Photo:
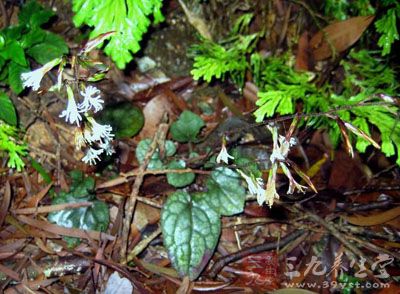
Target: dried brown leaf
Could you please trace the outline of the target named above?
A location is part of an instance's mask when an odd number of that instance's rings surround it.
[[[387,222],[400,216],[400,206],[380,213],[366,216],[357,215],[344,217],[350,223],[354,225],[363,226],[370,226],[382,224]]]
[[[337,53],[343,52],[352,46],[360,37],[367,28],[374,18],[374,16],[359,16],[331,24],[324,28],[313,36],[310,42],[310,47],[313,52],[314,60],[322,60],[328,58],[333,55],[332,48],[334,48]]]

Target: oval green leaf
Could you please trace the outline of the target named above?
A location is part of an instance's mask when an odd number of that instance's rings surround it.
[[[239,174],[229,168],[221,167],[215,170],[211,173],[211,177],[207,180],[207,186],[208,190],[206,194],[210,206],[221,215],[230,216],[239,213],[243,211],[246,193],[244,187],[241,186],[241,180]]]
[[[113,128],[115,135],[117,139],[128,138],[132,137],[140,131],[144,124],[144,117],[142,111],[137,107],[128,102],[105,107],[100,115],[99,120],[100,122],[110,124]]]
[[[175,187],[179,188],[184,187],[192,183],[195,178],[195,174],[193,173],[167,173],[167,180],[169,184]],[[177,160],[170,162],[168,165],[168,169],[185,169],[186,165],[186,164],[184,160]]]
[[[4,121],[10,125],[16,126],[17,124],[17,115],[13,104],[11,100],[5,93],[1,92],[0,93],[0,119]]]
[[[195,141],[197,136],[200,131],[200,129],[204,126],[204,122],[201,117],[194,113],[186,110],[187,111],[183,111],[178,120],[171,125],[170,131],[173,138],[174,139],[179,142],[191,142]]]
[[[220,216],[208,203],[202,192],[192,196],[183,191],[177,191],[169,197],[162,211],[161,222],[164,241],[164,245],[167,249],[173,265],[177,270],[181,277],[188,276],[191,280],[195,280],[200,274],[210,259],[217,244],[221,228],[220,225]]]

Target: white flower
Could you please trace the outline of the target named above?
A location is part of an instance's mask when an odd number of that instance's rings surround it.
[[[279,199],[279,195],[276,190],[276,179],[277,165],[278,164],[274,163],[271,168],[269,174],[267,185],[264,197],[259,199],[258,200],[259,205],[262,205],[265,201],[271,208],[275,199]]]
[[[263,187],[264,184],[262,178],[254,178],[249,176],[245,174],[239,169],[237,170],[240,174],[245,180],[248,186],[248,191],[249,189],[250,194],[258,196],[257,197],[257,199],[264,197],[265,190]]]
[[[105,151],[106,155],[112,156],[111,155],[116,152],[115,151],[113,147],[110,143],[110,141],[106,141],[103,143],[102,141],[99,145],[99,147],[103,149]]]
[[[40,84],[42,79],[45,74],[55,66],[61,62],[61,58],[57,58],[47,63],[41,67],[33,71],[24,73],[21,74],[21,79],[23,83],[23,87],[32,87],[32,89],[36,91],[40,88]]]
[[[96,160],[100,161],[99,155],[103,153],[103,149],[99,149],[99,150],[91,148],[89,148],[86,154],[81,160],[87,164],[93,165],[96,164]]]
[[[85,88],[85,90],[80,92],[81,94],[84,98],[83,102],[78,105],[79,111],[81,112],[85,112],[89,111],[92,107],[94,108],[94,112],[96,112],[102,109],[103,108],[102,104],[105,102],[100,98],[100,90],[93,86],[89,86]]]
[[[221,148],[221,150],[216,159],[216,162],[219,163],[222,161],[226,164],[228,164],[228,160],[230,159],[234,159],[234,157],[228,154],[227,150],[225,146],[225,144],[223,144]]]
[[[103,138],[103,142],[111,141],[114,136],[115,135],[111,133],[113,128],[109,125],[102,125],[96,122],[93,117],[88,117],[88,120],[91,125],[92,134],[87,138],[91,141],[101,141]]]
[[[81,115],[79,114],[75,100],[73,96],[73,94],[72,89],[68,86],[67,85],[68,102],[67,109],[63,111],[62,112],[59,117],[65,117],[66,122],[70,122],[68,123],[72,124],[76,123],[79,127],[79,123],[82,119]]]
[[[273,164],[274,163],[278,161],[285,161],[290,149],[290,147],[294,146],[296,143],[296,139],[291,137],[288,141],[285,136],[279,135],[279,140],[278,138],[278,134],[277,127],[275,126],[268,126],[268,127],[272,134],[273,140],[273,150],[270,156],[270,160]]]

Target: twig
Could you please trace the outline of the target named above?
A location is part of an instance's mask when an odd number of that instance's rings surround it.
[[[145,197],[137,196],[137,200],[141,202],[151,206],[154,207],[161,209],[163,206],[162,204],[154,201],[150,199]]]
[[[327,230],[338,240],[346,246],[350,251],[352,253],[356,256],[361,257],[359,256],[364,256],[363,252],[355,246],[349,242],[347,238],[343,236],[341,232],[332,224],[326,221],[317,215],[313,213],[308,211],[300,206],[300,205],[297,204],[290,209],[291,210],[297,210],[297,212],[302,212],[307,215],[308,218],[318,223]],[[370,258],[366,256],[366,260],[371,264],[372,264]]]
[[[139,173],[139,169],[137,169],[126,173],[122,173],[120,177],[115,178],[109,181],[102,183],[97,186],[96,185],[96,189],[100,189],[107,188],[122,184],[130,181],[129,177],[137,176]],[[209,174],[212,172],[208,171],[195,169],[188,168],[184,169],[165,169],[149,170],[145,170],[142,175],[149,175],[147,174],[155,175],[159,175],[171,173],[180,173],[178,174],[185,173],[207,174]]]
[[[167,114],[164,114],[163,120],[162,120],[146,154],[142,163],[139,168],[135,181],[133,185],[131,194],[125,206],[125,217],[123,225],[122,236],[121,250],[121,254],[120,258],[123,263],[126,259],[126,254],[128,245],[129,231],[134,211],[136,204],[138,193],[144,177],[147,166],[150,161],[151,157],[155,151],[159,142],[161,138],[165,137],[168,130],[167,118]]]
[[[367,242],[359,238],[349,235],[346,234],[346,238],[353,240],[359,243],[364,247],[378,254],[385,253],[392,256],[398,260],[400,261],[400,255],[397,253],[375,245],[369,242]]]
[[[75,208],[92,206],[93,204],[92,202],[88,202],[84,201],[86,202],[70,203],[60,204],[54,205],[50,205],[38,207],[25,208],[12,210],[12,213],[17,214],[29,214],[44,213],[48,213],[56,211],[58,211],[66,209],[71,209]]]
[[[362,103],[362,102],[357,104],[351,105],[347,105],[339,107],[329,110],[325,112],[303,113],[298,113],[290,115],[280,116],[282,117],[272,118],[266,119],[259,123],[250,124],[245,127],[240,127],[230,131],[226,131],[225,134],[228,134],[240,132],[246,129],[262,126],[271,123],[277,123],[289,120],[296,118],[301,118],[320,117],[339,112],[340,111],[351,110],[358,107],[379,106],[393,106],[393,103],[387,102],[368,102]]]
[[[157,230],[152,233],[147,237],[139,242],[134,248],[128,255],[126,262],[130,262],[133,259],[145,249],[160,233],[161,235],[161,228],[158,228]]]
[[[344,211],[352,212],[367,211],[377,209],[383,209],[390,208],[393,206],[393,202],[392,198],[387,200],[381,201],[364,204],[356,205],[349,205],[345,203],[342,207],[339,203],[338,206],[339,210]]]
[[[249,255],[266,251],[272,250],[278,247],[282,247],[301,236],[305,231],[303,230],[297,230],[292,233],[279,240],[274,242],[261,244],[256,246],[244,249],[229,255],[224,256],[218,259],[214,264],[208,274],[212,278],[214,279],[224,266],[230,263],[241,259]]]

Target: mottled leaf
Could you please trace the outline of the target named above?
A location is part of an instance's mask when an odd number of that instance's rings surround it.
[[[196,279],[207,264],[213,253],[219,237],[220,231],[220,216],[209,204],[204,194],[200,193],[192,196],[183,191],[178,191],[169,196],[162,211],[161,220],[164,244],[168,251],[172,263],[182,277],[187,276],[192,280]]]

